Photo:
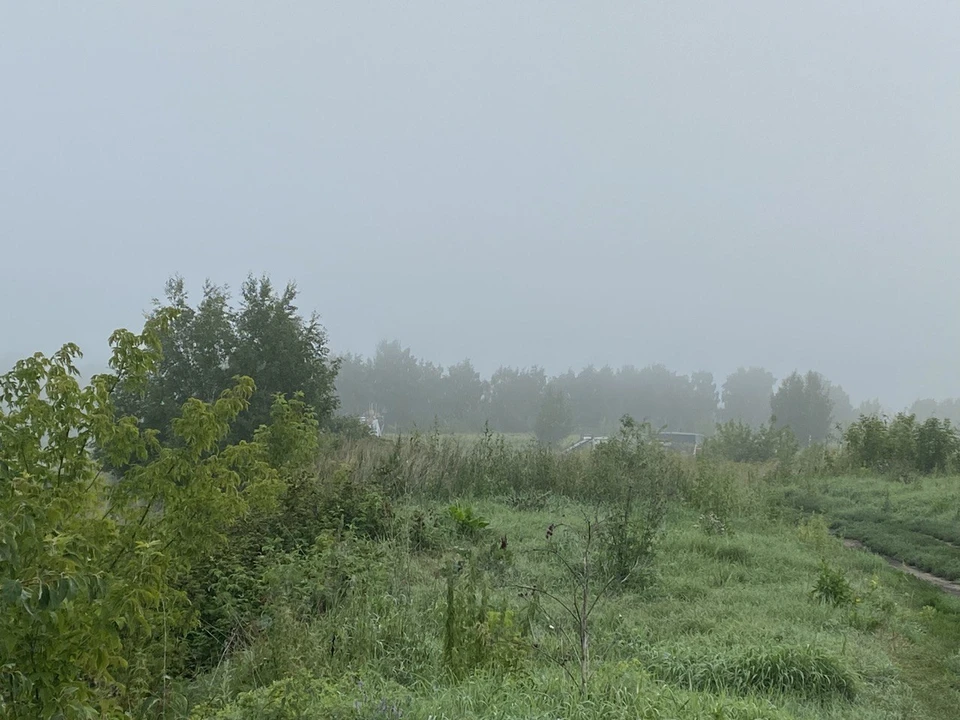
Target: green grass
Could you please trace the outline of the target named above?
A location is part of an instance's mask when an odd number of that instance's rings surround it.
[[[507,448],[521,449],[537,442],[536,436],[532,433],[494,433],[496,439],[502,438]],[[479,442],[485,437],[483,433],[440,433],[440,437],[445,440],[454,440],[464,448],[468,449]],[[384,433],[383,438],[393,441],[397,441],[398,433]],[[406,433],[403,437],[407,437],[410,433]],[[571,443],[580,438],[576,437]]]
[[[542,511],[526,512],[493,500],[466,503],[491,524],[475,538],[446,536],[437,551],[412,553],[397,539],[384,543],[382,563],[355,578],[359,590],[325,613],[304,619],[269,613],[271,624],[248,646],[184,689],[198,716],[225,720],[315,718],[767,718],[883,719],[887,718],[959,718],[960,602],[891,569],[876,556],[846,549],[815,522],[798,527],[760,514],[729,519],[727,535],[710,536],[697,527],[697,512],[676,506],[671,512],[659,548],[656,582],[644,590],[609,596],[591,620],[592,678],[585,698],[552,655],[572,667],[573,651],[562,635],[563,618],[535,621],[528,632],[489,641],[496,651],[487,664],[455,680],[444,670],[442,645],[447,572],[457,562],[484,555],[486,548],[506,536],[509,555],[486,568],[483,600],[491,610],[523,614],[526,605],[515,585],[534,582],[564,597],[573,596],[569,576],[542,553],[548,526],[578,522],[586,508],[555,498]],[[841,608],[817,602],[811,594],[823,561],[845,575],[857,600]],[[440,517],[445,506],[437,505],[429,514]],[[399,508],[399,518],[413,508]]]
[[[786,486],[783,490],[783,499],[786,504],[800,511],[822,513],[835,531],[846,537],[859,540],[876,552],[893,557],[928,572],[950,580],[960,580],[960,477],[923,477],[908,483],[876,477],[842,477],[806,481]]]

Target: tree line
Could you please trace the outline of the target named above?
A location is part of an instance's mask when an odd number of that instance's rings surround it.
[[[620,417],[628,415],[670,430],[711,434],[718,423],[738,422],[756,430],[766,423],[791,427],[801,443],[818,442],[837,435],[837,425],[845,427],[862,413],[872,414],[881,410],[875,400],[855,410],[846,391],[817,372],[793,373],[778,383],[774,375],[762,367],[742,367],[729,375],[719,387],[711,372],[677,373],[660,364],[639,368],[629,365],[618,368],[592,366],[550,377],[542,367],[520,368],[503,366],[484,379],[468,359],[446,368],[418,357],[398,341],[382,341],[371,358],[349,353],[341,357],[336,386],[342,412],[357,415],[373,410],[381,413],[387,426],[398,432],[440,425],[445,431],[478,432],[486,426],[503,433],[535,433],[543,439],[561,438],[572,432],[603,435],[614,432]]]
[[[152,313],[172,307],[177,313],[162,337],[162,356],[142,387],[116,390],[115,401],[120,412],[137,417],[143,427],[156,428],[163,439],[169,438],[172,419],[190,397],[212,403],[235,377],[255,377],[257,386],[249,407],[231,428],[230,442],[251,439],[256,428],[267,422],[274,395],[300,393],[324,427],[361,430],[354,419],[374,409],[391,432],[409,432],[437,427],[446,432],[532,433],[548,444],[557,444],[571,434],[608,435],[615,433],[621,417],[628,416],[670,430],[713,434],[718,425],[740,424],[751,430],[790,428],[801,444],[841,438],[841,431],[862,416],[882,415],[882,409],[875,399],[854,408],[845,390],[816,372],[794,373],[780,380],[763,367],[740,367],[719,383],[710,372],[677,373],[662,365],[585,368],[551,376],[541,367],[501,367],[486,378],[466,359],[447,368],[419,357],[398,341],[382,341],[371,358],[349,353],[338,357],[330,351],[327,335],[316,314],[302,315],[296,304],[298,292],[294,284],[276,288],[268,277],[247,277],[235,298],[227,286],[206,282],[198,299],[189,298],[182,277],[170,278]],[[960,401],[919,400],[908,410],[921,422],[933,416],[960,422]]]

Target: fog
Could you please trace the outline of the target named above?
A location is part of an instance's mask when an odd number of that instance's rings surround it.
[[[378,340],[398,338],[420,356],[446,366],[468,357],[484,375],[503,365],[539,365],[555,375],[572,367],[661,363],[681,373],[710,369],[719,380],[740,366],[765,366],[777,377],[814,368],[844,387],[856,402],[875,395],[891,406],[960,394],[960,282],[960,133],[960,5],[950,2],[754,2],[737,3],[551,2],[8,4],[0,16],[0,356],[4,361],[76,340],[93,360],[106,356],[106,338],[115,326],[136,326],[170,275],[180,272],[197,291],[205,278],[237,287],[249,271],[299,283],[301,307],[320,312],[335,350],[372,354]]]

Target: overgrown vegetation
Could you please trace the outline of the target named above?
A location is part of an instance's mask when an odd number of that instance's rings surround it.
[[[77,347],[25,360],[0,379],[0,712],[3,717],[246,719],[563,717],[804,718],[957,717],[954,650],[960,638],[960,603],[893,572],[874,556],[845,550],[819,515],[794,525],[784,507],[821,512],[844,533],[858,521],[920,547],[919,532],[951,549],[958,542],[955,485],[939,476],[908,484],[875,479],[825,480],[824,472],[857,456],[813,447],[799,452],[788,430],[729,424],[698,458],[667,452],[650,426],[624,416],[615,435],[587,452],[561,454],[540,443],[513,444],[490,432],[463,443],[434,431],[383,441],[346,422],[336,432],[303,392],[273,393],[267,412],[251,407],[259,386],[257,362],[210,398],[171,396],[154,422],[119,410],[142,396],[156,399],[173,370],[160,353],[184,325],[184,307],[158,308],[139,335],[119,330],[113,337],[113,370],[83,385],[76,380]],[[937,472],[941,447],[913,425],[915,469]],[[907,445],[899,428],[884,441],[900,453]],[[948,574],[947,553],[941,552],[929,564]]]
[[[882,473],[897,474],[945,472],[956,466],[960,449],[960,437],[950,421],[932,417],[920,422],[914,414],[899,413],[892,419],[876,416],[862,416],[846,430],[844,436],[845,450],[853,465]]]
[[[798,451],[798,444],[792,430],[788,427],[777,428],[772,425],[762,424],[756,429],[740,421],[731,420],[717,426],[715,435],[707,440],[705,451],[734,462],[745,462],[759,463],[777,460],[789,461]]]

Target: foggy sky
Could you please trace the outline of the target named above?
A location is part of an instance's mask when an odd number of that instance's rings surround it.
[[[105,339],[115,326],[135,327],[168,276],[179,271],[197,291],[205,277],[237,287],[249,271],[299,281],[303,309],[320,311],[335,350],[372,353],[377,340],[398,338],[418,355],[446,365],[469,356],[485,375],[501,364],[545,366],[550,374],[585,365],[663,363],[677,371],[713,370],[719,382],[738,365],[764,365],[780,378],[795,369],[819,369],[858,400],[874,396],[899,407],[920,396],[960,396],[960,4],[953,2],[491,2],[164,2],[148,3],[7,3],[0,14],[0,356],[6,359],[76,340],[91,358],[106,357]]]

